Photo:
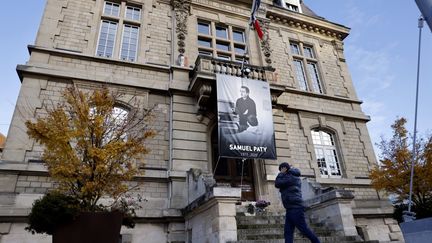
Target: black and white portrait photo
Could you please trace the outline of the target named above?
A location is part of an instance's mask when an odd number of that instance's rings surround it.
[[[275,148],[270,89],[269,85],[266,81],[255,80],[227,75],[217,74],[217,81],[218,124],[219,128],[219,152],[221,157],[244,158],[253,158],[276,159],[276,152]]]

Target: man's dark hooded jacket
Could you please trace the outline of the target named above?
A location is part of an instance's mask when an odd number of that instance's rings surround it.
[[[283,204],[286,209],[299,208],[303,208],[303,203],[301,191],[301,183],[300,178],[301,174],[299,169],[291,167],[286,173],[279,173],[276,178],[275,185],[276,188],[279,188]]]

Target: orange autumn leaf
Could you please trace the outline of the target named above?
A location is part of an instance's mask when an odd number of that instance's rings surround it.
[[[110,91],[106,88],[87,93],[72,87],[66,90],[63,95],[65,102],[47,110],[47,115],[34,121],[26,121],[28,135],[44,146],[43,159],[53,180],[58,183],[60,191],[71,194],[80,199],[84,206],[91,210],[96,207],[99,199],[103,196],[117,198],[123,194],[129,189],[126,183],[140,173],[136,162],[141,160],[149,151],[144,143],[155,135],[155,131],[148,127],[152,119],[152,110],[140,109],[136,104],[132,104],[133,109],[128,112],[115,106],[120,95]]]

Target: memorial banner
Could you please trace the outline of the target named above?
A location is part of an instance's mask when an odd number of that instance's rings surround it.
[[[276,159],[276,153],[274,132],[273,125],[273,117],[269,84],[264,81],[255,80],[233,76],[217,74],[217,93],[219,140],[219,154],[221,157],[240,158],[247,158]]]

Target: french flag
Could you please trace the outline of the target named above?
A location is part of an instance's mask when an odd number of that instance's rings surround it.
[[[256,18],[256,14],[260,5],[261,0],[253,0],[253,2],[250,19],[249,21],[249,25],[253,25],[261,41],[263,37],[263,33],[261,28],[259,24],[259,22]]]

